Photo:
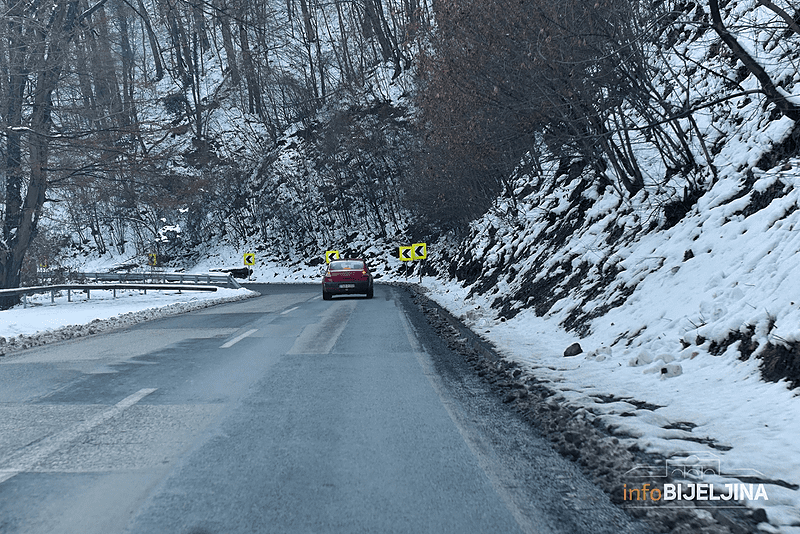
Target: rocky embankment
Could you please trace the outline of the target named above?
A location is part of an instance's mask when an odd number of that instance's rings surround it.
[[[408,284],[408,288],[414,295],[413,299],[425,315],[432,326],[447,343],[450,349],[462,355],[477,374],[489,383],[498,396],[498,400],[512,408],[531,426],[531,430],[547,437],[561,455],[579,464],[581,468],[611,499],[634,517],[643,518],[652,525],[655,531],[674,534],[742,534],[759,531],[756,524],[767,520],[763,510],[748,511],[744,509],[700,508],[690,501],[674,501],[669,508],[655,504],[644,507],[626,507],[623,491],[626,483],[625,475],[636,466],[663,464],[664,459],[645,454],[636,448],[629,448],[607,428],[599,425],[585,410],[568,406],[545,384],[519,368],[516,363],[505,360],[486,342],[437,304],[423,295],[415,286]],[[650,483],[650,488],[665,483],[664,478],[645,480],[637,477],[637,484]],[[643,402],[641,408],[648,408]]]

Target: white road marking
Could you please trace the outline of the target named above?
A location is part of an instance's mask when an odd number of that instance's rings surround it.
[[[29,447],[25,448],[5,462],[6,466],[0,469],[0,483],[4,482],[19,473],[29,471],[38,463],[67,444],[73,441],[134,405],[148,395],[154,392],[158,388],[144,388],[122,400],[113,406],[93,416],[80,424],[48,437]]]
[[[294,306],[296,307],[291,308],[280,313],[281,315],[285,315],[299,308],[299,306]]]
[[[228,348],[234,345],[243,339],[251,335],[257,331],[257,329],[252,329],[232,339],[220,346],[223,349]]]

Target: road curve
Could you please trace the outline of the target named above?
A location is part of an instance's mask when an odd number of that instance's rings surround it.
[[[606,497],[490,393],[437,339],[402,288],[376,285],[375,298],[339,297],[324,302],[317,285],[254,286],[263,296],[148,323],[123,330],[24,351],[0,360],[0,533],[256,533],[455,532],[594,533],[646,532],[609,503]]]

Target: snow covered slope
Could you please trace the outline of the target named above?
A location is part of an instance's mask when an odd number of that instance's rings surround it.
[[[548,249],[551,224],[533,202],[521,217],[524,227],[490,216],[475,225],[475,233],[457,268],[468,272],[468,264],[482,264],[471,285],[425,278],[430,297],[449,308],[531,374],[558,392],[562,401],[584,409],[586,417],[610,428],[626,445],[676,461],[712,457],[720,462],[719,476],[706,475],[703,480],[719,485],[740,480],[729,474],[756,471],[770,500],[750,500],[749,507],[766,509],[769,521],[783,532],[796,532],[800,519],[800,397],[796,394],[800,303],[799,173],[778,170],[759,174],[749,191],[742,195],[743,183],[721,181],[699,200],[696,210],[673,227],[649,232],[624,231],[613,243],[607,243],[605,228],[614,223],[623,228],[637,228],[636,214],[625,209],[614,195],[598,195],[579,228],[555,249]],[[565,358],[564,349],[577,341],[583,350],[580,354]]]
[[[797,157],[799,130],[753,92],[760,84],[724,47],[708,26],[688,23],[671,27],[673,48],[664,50],[663,72],[652,81],[676,107],[710,103],[693,114],[706,148],[693,133],[692,151],[699,165],[688,173],[668,171],[644,136],[633,143],[646,178],[644,189],[632,198],[620,193],[610,172],[605,181],[589,170],[571,177],[555,162],[539,170],[521,169],[514,179],[517,188],[504,194],[492,211],[474,223],[463,242],[443,241],[428,248],[439,275],[423,280],[430,296],[450,309],[532,375],[545,382],[587,419],[612,430],[627,446],[662,456],[672,465],[699,465],[710,459],[718,463],[714,473],[685,474],[684,481],[722,484],[746,481],[763,483],[766,495],[745,497],[747,507],[767,510],[762,530],[800,533],[800,321],[800,161]],[[800,93],[797,40],[761,3],[748,1],[728,3],[725,21],[787,95]],[[703,19],[703,4],[682,4],[687,18]],[[565,357],[565,349],[579,342],[579,354]]]

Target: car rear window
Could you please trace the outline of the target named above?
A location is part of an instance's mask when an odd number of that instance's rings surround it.
[[[364,262],[360,261],[346,260],[341,260],[339,261],[334,261],[330,263],[330,270],[360,270],[364,268]]]

